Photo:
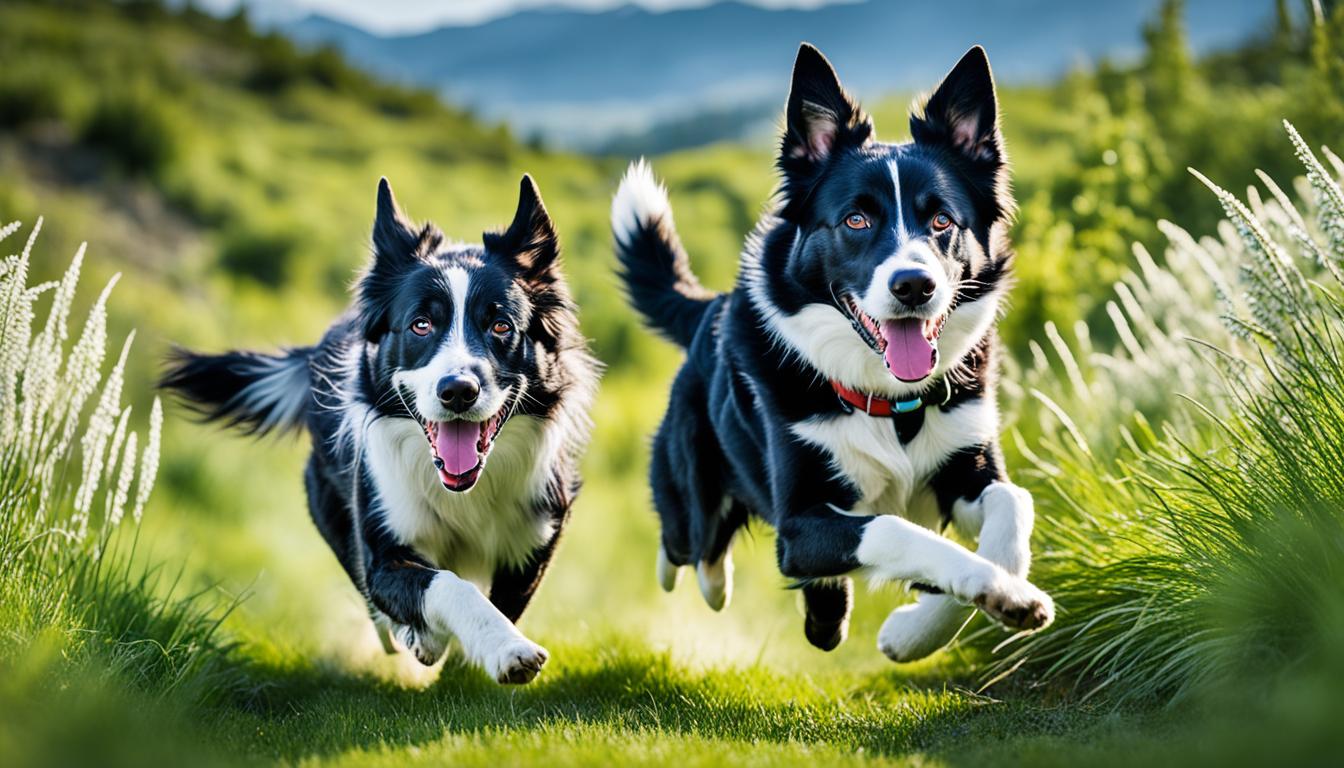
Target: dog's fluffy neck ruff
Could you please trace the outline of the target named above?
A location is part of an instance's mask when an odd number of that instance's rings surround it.
[[[566,465],[577,466],[579,446],[585,443],[592,426],[587,414],[597,391],[594,377],[574,376],[554,409],[544,418],[516,412],[501,428],[491,460],[474,489],[459,494],[444,488],[436,476],[420,421],[393,395],[382,391],[377,373],[377,343],[358,341],[341,358],[336,369],[324,374],[328,381],[339,385],[340,427],[332,439],[353,470],[352,477],[366,471],[379,498],[368,501],[382,505],[385,525],[438,567],[451,569],[487,588],[492,569],[500,565],[521,565],[538,545],[553,534],[552,523],[530,513],[537,503],[553,494],[569,494],[573,490],[556,484],[556,476]],[[573,368],[584,363],[585,350],[577,349],[558,352],[556,364]],[[362,394],[376,393],[381,409]]]
[[[850,389],[890,399],[907,399],[922,395],[944,378],[956,381],[963,372],[963,365],[972,351],[992,329],[1000,313],[1005,284],[973,300],[955,304],[940,335],[940,362],[929,376],[919,382],[903,382],[891,374],[880,357],[855,333],[849,318],[832,303],[815,302],[806,304],[795,313],[787,313],[771,298],[771,275],[762,262],[767,240],[781,231],[791,238],[790,248],[797,247],[801,229],[772,214],[765,214],[748,237],[742,254],[739,284],[764,331],[778,347],[817,373],[818,377],[839,382]]]

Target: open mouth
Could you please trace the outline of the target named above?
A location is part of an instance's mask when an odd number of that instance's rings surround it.
[[[430,444],[433,461],[441,482],[450,491],[463,492],[475,485],[481,475],[495,439],[504,421],[499,412],[482,422],[458,420],[439,422],[428,422],[424,427]]]
[[[918,382],[932,374],[938,363],[938,343],[946,318],[946,313],[933,318],[906,317],[878,321],[863,312],[853,298],[847,295],[843,299],[856,331],[874,351],[882,357],[885,365],[895,378],[903,382]]]

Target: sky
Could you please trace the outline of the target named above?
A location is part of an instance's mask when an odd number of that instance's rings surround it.
[[[221,12],[228,12],[243,2],[253,8],[253,14],[273,18],[286,16],[296,17],[308,12],[321,13],[379,33],[415,32],[446,24],[473,24],[529,7],[561,5],[594,10],[607,9],[633,3],[654,10],[710,5],[716,0],[379,0],[373,3],[366,0],[197,0],[197,4]],[[854,0],[743,0],[758,6],[806,8]]]

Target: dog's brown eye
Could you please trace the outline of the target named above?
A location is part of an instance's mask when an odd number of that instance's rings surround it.
[[[492,327],[492,332],[500,336],[506,335],[513,330],[513,326],[508,321],[500,319],[495,322]]]
[[[940,232],[947,230],[953,224],[951,217],[945,212],[940,211],[932,218],[931,226],[935,231]]]
[[[867,216],[859,212],[853,212],[848,215],[845,220],[846,226],[852,230],[863,230],[870,228],[870,221]]]
[[[412,332],[419,336],[428,336],[432,330],[432,322],[426,317],[421,316],[415,318],[412,322],[410,328]]]

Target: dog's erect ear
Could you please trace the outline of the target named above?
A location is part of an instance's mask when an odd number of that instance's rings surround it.
[[[358,303],[360,320],[366,339],[376,342],[387,330],[391,300],[400,277],[420,260],[422,250],[437,231],[430,226],[418,231],[398,207],[387,178],[381,178],[378,187],[375,219],[372,232],[373,262],[360,280],[358,288]]]
[[[544,205],[537,187],[531,176],[524,173],[520,183],[518,205],[513,220],[508,229],[501,233],[485,233],[482,239],[487,250],[509,258],[516,264],[521,275],[527,282],[547,282],[557,265],[559,245],[555,227]]]
[[[399,208],[387,178],[383,177],[379,182],[372,240],[376,258],[393,261],[414,259],[419,238],[416,230]]]
[[[832,155],[843,147],[862,145],[872,134],[872,124],[868,117],[844,90],[834,69],[822,53],[810,44],[804,43],[799,48],[793,71],[791,88],[786,108],[786,122],[778,164],[785,177],[784,195],[787,201],[796,202],[797,193],[811,186],[817,172]]]
[[[817,48],[805,43],[799,48],[793,72],[792,83],[786,110],[786,131],[783,141],[782,153],[788,158],[798,158],[816,162],[826,159],[859,110],[843,89],[831,64]]]
[[[993,79],[987,55],[981,46],[973,46],[957,63],[924,104],[922,111],[913,111],[910,122],[911,134],[917,143],[948,145],[965,157],[977,162],[1001,164],[1004,158],[1002,138],[999,129],[998,108]]]
[[[531,300],[532,315],[525,334],[551,350],[556,349],[565,327],[566,318],[572,319],[574,310],[567,287],[560,270],[558,237],[553,223],[542,201],[537,187],[531,176],[526,174],[521,178],[518,206],[512,223],[505,232],[484,234],[484,244],[488,252],[509,260],[514,264]]]

